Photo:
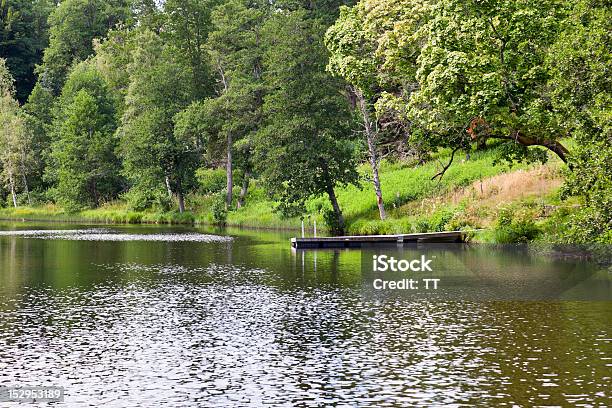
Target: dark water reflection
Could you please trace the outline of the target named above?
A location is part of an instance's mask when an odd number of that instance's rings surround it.
[[[224,241],[164,241],[43,239],[11,235],[0,236],[0,385],[54,385],[66,387],[66,406],[261,406],[426,406],[450,404],[488,406],[578,405],[603,406],[611,404],[612,374],[612,303],[605,301],[561,301],[485,300],[437,297],[373,291],[367,274],[362,272],[360,251],[323,251],[293,254],[283,234],[246,232]],[[516,270],[546,271],[563,266],[558,261],[507,254],[487,252],[474,256],[445,258],[453,271],[458,258],[466,268],[496,271],[514,265]],[[207,233],[190,229],[134,228],[112,228],[124,234]],[[598,286],[609,284],[605,270],[596,272]],[[1,225],[0,229],[40,229],[22,225]]]

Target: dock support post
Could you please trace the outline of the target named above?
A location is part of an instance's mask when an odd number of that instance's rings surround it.
[[[316,239],[317,235],[317,231],[316,220],[314,220],[314,236]]]
[[[301,235],[303,239],[305,237],[304,222],[302,219],[301,224]]]

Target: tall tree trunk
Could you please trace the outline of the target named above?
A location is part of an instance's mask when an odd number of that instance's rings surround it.
[[[10,173],[9,176],[9,181],[11,193],[12,198],[15,209],[16,208],[18,207],[16,194],[15,187],[14,179],[12,173]]]
[[[233,163],[232,156],[232,147],[233,141],[231,132],[228,132],[227,139],[227,144],[226,151],[227,149],[226,176],[226,201],[225,205],[227,210],[229,210],[231,206],[233,197],[233,182],[232,167]],[[217,58],[217,69],[219,73],[223,87],[223,93],[227,93],[229,88],[229,84],[228,79],[225,74],[223,66],[221,65],[221,61]]]
[[[327,164],[324,164],[323,168],[324,172],[324,180],[328,196],[337,221],[336,231],[331,231],[334,233],[339,235],[343,235],[345,230],[345,223],[343,215],[339,205],[337,199],[334,189],[333,183],[328,173]]]
[[[184,196],[181,190],[177,191],[177,195],[179,208],[179,212],[181,213],[185,212],[185,207]]]
[[[376,134],[374,129],[373,129],[369,110],[365,98],[360,90],[355,89],[355,94],[357,98],[359,108],[362,114],[367,143],[368,144],[369,160],[371,166],[373,178],[372,178],[376,196],[380,219],[385,221],[386,217],[380,181],[378,167],[378,158],[375,141]]]
[[[231,207],[233,195],[233,181],[232,144],[233,144],[231,132],[229,132],[227,136],[227,152],[226,175],[227,184],[226,187],[226,209],[229,209]]]
[[[22,176],[23,181],[27,199],[28,203],[28,205],[32,205],[29,189],[26,176],[25,177],[25,173],[23,173]]]
[[[244,205],[244,201],[248,190],[250,179],[250,173],[247,171],[245,171],[242,186],[239,197],[237,203],[237,207],[240,208]]]
[[[337,222],[337,231],[333,231],[339,235],[343,235],[345,230],[345,223],[344,218],[337,200],[333,187],[328,187],[327,192],[334,212],[336,216]]]
[[[167,175],[165,178],[165,183],[169,198],[172,199],[173,195],[169,178]]]
[[[177,181],[176,191],[176,195],[178,200],[179,210],[180,214],[185,212],[185,208],[184,195],[182,191],[182,186],[180,180]]]
[[[99,207],[99,195],[98,193],[96,179],[92,180],[92,190],[94,201],[94,205],[96,208]]]

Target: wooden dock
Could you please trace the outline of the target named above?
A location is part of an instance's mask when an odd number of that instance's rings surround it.
[[[465,242],[466,233],[462,231],[449,231],[447,232],[439,232],[408,234],[386,235],[350,236],[328,237],[315,237],[291,238],[291,244],[294,249],[340,248],[360,248],[364,246],[415,243],[458,243]]]

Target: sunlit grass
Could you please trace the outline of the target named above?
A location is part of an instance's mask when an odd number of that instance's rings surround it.
[[[446,149],[434,155],[431,160],[422,165],[414,166],[401,162],[382,161],[380,168],[380,176],[388,218],[383,222],[379,218],[373,186],[369,180],[370,166],[362,165],[359,170],[363,177],[362,185],[341,187],[336,189],[339,202],[348,225],[347,232],[351,234],[382,234],[436,231],[442,230],[487,228],[496,217],[500,206],[528,204],[529,200],[539,197],[538,206],[553,201],[555,196],[548,193],[558,187],[560,178],[557,173],[561,166],[558,159],[551,157],[551,161],[545,166],[517,164],[511,167],[507,164],[494,164],[497,154],[495,147],[486,150],[473,152],[469,158],[457,155],[453,164],[441,179],[431,180],[449,160],[450,152]],[[187,212],[154,210],[132,211],[121,201],[106,204],[100,208],[69,214],[54,205],[32,208],[0,209],[0,218],[10,219],[76,221],[106,223],[213,224],[212,207],[219,197],[214,195],[189,195],[187,199]],[[302,221],[298,218],[285,218],[275,210],[275,203],[269,199],[257,182],[253,182],[244,207],[228,211],[227,226],[285,229],[299,229]],[[326,195],[307,201],[306,228],[311,231],[316,219],[320,231],[324,231],[323,211],[330,208]],[[544,169],[545,175],[533,173],[538,168]],[[552,183],[549,177],[557,177]]]

